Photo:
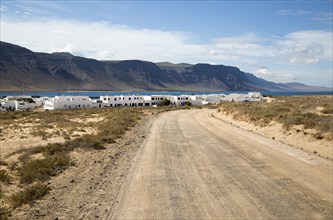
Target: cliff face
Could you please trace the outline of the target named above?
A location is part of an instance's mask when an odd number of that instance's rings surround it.
[[[250,74],[241,71],[235,67],[220,65],[198,64],[194,65],[186,64],[155,63],[137,60],[115,61],[101,61],[74,56],[68,53],[56,53],[50,54],[33,52],[25,48],[4,42],[0,42],[1,49],[0,76],[1,81],[0,90],[5,91],[17,91],[22,89],[23,83],[26,90],[43,91],[67,90],[69,85],[72,90],[161,90],[206,91],[222,91],[226,90],[233,91],[282,90],[288,90],[290,86],[283,84],[278,84],[260,79]]]

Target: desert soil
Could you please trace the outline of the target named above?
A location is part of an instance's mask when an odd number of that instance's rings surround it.
[[[12,219],[329,219],[333,219],[332,161],[290,146],[268,137],[240,128],[229,122],[213,117],[217,110],[198,109],[166,112],[158,115],[148,115],[135,127],[126,133],[124,137],[101,151],[79,151],[72,154],[76,165],[48,182],[52,190],[45,197],[31,206],[25,205],[12,212]]]

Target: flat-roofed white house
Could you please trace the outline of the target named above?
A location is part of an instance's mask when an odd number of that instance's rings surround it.
[[[61,109],[71,109],[84,108],[88,108],[99,107],[98,103],[93,103],[89,96],[55,96],[55,97],[45,101],[44,105],[44,109],[50,110]]]
[[[235,93],[227,95],[226,96],[222,98],[222,102],[254,102],[263,101],[263,97],[261,93],[259,92],[250,92],[246,94],[239,94]]]
[[[163,100],[168,99],[168,96],[164,95],[153,95],[149,96],[143,96],[143,97],[145,101],[145,106],[156,106],[160,105],[163,101]]]
[[[35,99],[30,96],[8,96],[2,100],[0,104],[2,110],[11,111],[17,110],[22,111],[33,109],[37,107],[38,107],[36,103]]]
[[[181,95],[177,96],[170,96],[171,105],[178,106],[182,106],[186,105],[187,102],[191,101],[191,96],[189,95]]]
[[[113,107],[132,106],[145,106],[145,101],[143,96],[135,95],[129,95],[127,96],[121,95],[117,96],[100,96],[100,100],[108,107]]]
[[[191,101],[190,101],[192,105],[196,106],[200,106],[203,105],[204,96],[202,95],[191,95],[190,97]]]
[[[15,110],[15,100],[6,100],[6,98],[2,100],[0,104],[1,105],[1,109],[7,111],[11,111]]]

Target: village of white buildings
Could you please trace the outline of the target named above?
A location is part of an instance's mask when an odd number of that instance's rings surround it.
[[[163,104],[167,99],[171,106],[183,106],[187,105],[196,106],[201,106],[211,104],[217,104],[225,102],[258,102],[263,101],[263,95],[259,92],[250,92],[246,94],[239,94],[235,93],[231,94],[218,94],[196,95],[181,95],[177,96],[171,95],[130,95],[100,96],[99,99],[93,99],[88,96],[74,96],[67,95],[51,97],[16,96],[8,96],[0,100],[0,107],[2,111],[26,111],[38,108],[43,108],[46,110],[69,109],[88,108],[122,107],[127,106],[151,106],[156,107]]]

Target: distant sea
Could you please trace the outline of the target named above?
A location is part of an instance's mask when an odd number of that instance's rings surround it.
[[[27,95],[32,96],[43,96],[50,97],[66,95],[77,96],[89,96],[93,98],[99,98],[99,96],[112,95],[133,95],[131,94],[140,95],[153,95],[151,94],[158,95],[189,95],[194,94],[198,95],[207,94],[221,94],[240,93],[244,94],[249,92],[245,91],[235,91],[213,92],[195,92],[173,91],[75,91],[41,92],[0,92],[0,97],[11,96]],[[269,96],[301,96],[324,95],[333,95],[333,91],[317,92],[280,92],[266,91],[262,91],[262,94]]]

